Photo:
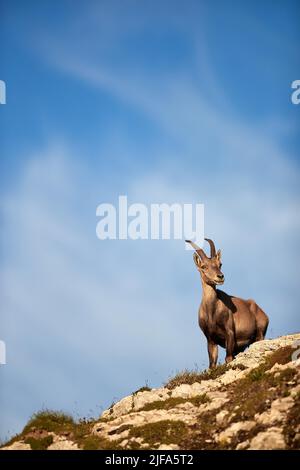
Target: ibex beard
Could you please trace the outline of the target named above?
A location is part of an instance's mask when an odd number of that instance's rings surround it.
[[[254,300],[246,300],[227,294],[223,291],[216,288],[216,286],[224,283],[224,276],[221,270],[222,265],[221,260],[221,250],[216,251],[213,240],[205,239],[210,244],[210,257],[208,257],[200,247],[190,240],[185,241],[191,244],[195,251],[193,256],[196,267],[200,274],[203,292],[202,299],[199,309],[199,325],[207,339],[207,343],[209,359],[209,367],[212,368],[216,367],[218,356],[218,345],[226,349],[226,363],[232,361],[236,354],[245,350],[250,344],[264,339],[267,329],[269,321],[268,317],[262,309],[258,306]]]

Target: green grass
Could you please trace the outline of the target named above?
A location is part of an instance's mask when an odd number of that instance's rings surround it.
[[[162,410],[160,409],[168,410],[174,408],[180,404],[185,403],[186,401],[187,400],[180,397],[176,397],[172,398],[172,397],[165,400],[160,400],[154,401],[145,405],[140,411],[141,411]]]
[[[202,404],[210,402],[210,400],[205,393],[194,397],[193,398],[171,397],[165,400],[158,400],[147,404],[141,409],[138,411],[164,410],[168,410],[174,408],[179,405],[185,403],[189,402],[193,404],[198,407]]]
[[[179,421],[164,420],[158,422],[150,423],[137,427],[131,429],[129,433],[129,438],[142,438],[149,446],[153,448],[156,443],[162,444],[179,444],[180,442],[186,434],[188,430],[187,426],[183,422]]]
[[[26,425],[21,434],[15,436],[7,443],[4,445],[11,445],[14,441],[22,440],[31,445],[31,448],[35,450],[42,450],[47,448],[53,441],[53,436],[47,436],[39,437],[40,431],[53,432],[56,434],[65,436],[73,442],[77,443],[79,447],[87,450],[90,449],[108,449],[117,450],[118,448],[117,443],[113,443],[112,441],[100,438],[91,434],[94,425],[96,421],[83,419],[76,422],[73,417],[65,413],[48,410],[44,410],[34,414]]]
[[[258,368],[251,370],[247,377],[248,377],[248,380],[255,382],[263,379],[265,375],[265,370],[262,368],[258,367]]]
[[[86,438],[81,444],[81,448],[84,450],[119,450],[122,448],[118,445],[119,441],[112,441],[105,439],[99,437],[95,435],[90,435],[86,437]]]
[[[61,431],[65,430],[69,430],[70,426],[74,426],[75,422],[72,416],[68,414],[62,412],[58,412],[49,410],[44,410],[34,414],[30,419],[23,431],[23,434],[28,432],[34,428],[51,432]]]
[[[202,395],[198,395],[190,399],[187,400],[193,404],[193,405],[198,407],[203,404],[210,403],[211,401],[211,399],[205,394],[200,394]]]
[[[50,435],[43,438],[38,439],[31,437],[26,438],[24,442],[30,445],[32,450],[46,450],[53,442],[53,436]]]

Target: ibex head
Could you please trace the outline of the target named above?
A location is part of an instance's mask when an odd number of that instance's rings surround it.
[[[205,239],[210,245],[210,258],[206,255],[204,251],[193,242],[187,239],[186,242],[190,243],[195,250],[193,257],[196,266],[198,271],[199,271],[204,282],[210,285],[224,284],[224,276],[221,270],[222,263],[221,262],[221,251],[219,250],[216,252],[215,246],[213,241],[205,238]]]

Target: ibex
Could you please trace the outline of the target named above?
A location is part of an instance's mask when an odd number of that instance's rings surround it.
[[[260,307],[256,304],[254,300],[245,300],[227,294],[221,290],[217,289],[216,286],[224,283],[224,276],[221,270],[221,251],[216,252],[215,246],[213,241],[209,239],[204,239],[210,244],[210,258],[206,256],[205,252],[190,240],[186,240],[195,250],[193,257],[197,269],[200,273],[202,285],[203,293],[201,304],[199,308],[199,325],[206,337],[207,341],[209,360],[209,367],[212,368],[216,367],[218,356],[218,345],[226,349],[226,363],[230,362],[236,354],[245,350],[245,348],[254,342],[264,339],[269,321],[268,317]]]

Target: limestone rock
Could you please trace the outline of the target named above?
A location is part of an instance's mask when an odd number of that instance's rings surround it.
[[[169,397],[168,392],[165,388],[161,388],[155,390],[140,392],[137,393],[132,396],[132,409],[136,411],[140,410],[141,409],[146,405],[155,401],[160,401],[165,400]]]
[[[132,396],[127,396],[114,405],[109,409],[103,412],[102,417],[106,419],[115,418],[122,415],[129,413],[132,409],[133,405],[133,401]]]
[[[203,410],[204,411],[209,411],[220,408],[222,406],[227,402],[229,401],[229,400],[226,393],[225,392],[213,391],[215,392],[210,392],[206,394],[207,398],[210,400],[205,406]]]
[[[260,424],[269,426],[284,421],[290,408],[294,405],[294,401],[292,397],[288,396],[289,397],[280,398],[273,401],[269,410],[259,415],[257,413],[255,416],[256,421]]]
[[[294,387],[293,388],[290,393],[290,395],[293,399],[294,398],[299,394],[300,394],[300,384],[299,384]]]
[[[284,336],[274,339],[270,340],[266,340],[253,343],[247,350],[242,353],[238,354],[234,360],[230,363],[232,367],[240,364],[241,365],[248,368],[254,368],[260,365],[265,359],[267,355],[280,348],[293,345],[295,341],[300,340],[300,333]]]
[[[24,441],[17,441],[15,442],[9,446],[2,447],[1,450],[31,450],[31,446],[28,444],[24,443]]]
[[[256,425],[256,421],[246,421],[242,422],[236,422],[230,425],[227,429],[223,431],[216,437],[216,441],[220,443],[230,443],[233,437],[237,435],[240,431],[249,431],[253,429]]]
[[[161,444],[158,448],[158,450],[177,450],[180,448],[177,445],[173,444]]]
[[[191,385],[186,384],[182,384],[174,389],[172,393],[172,397],[189,398],[191,398],[193,395],[193,390]]]
[[[250,445],[249,450],[276,450],[285,449],[286,446],[284,437],[281,429],[277,427],[272,427],[267,431],[258,433],[251,441]]]
[[[245,376],[248,373],[244,370],[236,369],[230,369],[227,371],[218,379],[221,384],[226,385],[231,383]]]
[[[60,436],[55,436],[54,438],[54,442],[46,449],[49,450],[79,450],[79,448],[77,444],[72,441],[67,439],[66,437]]]
[[[288,396],[288,397],[279,398],[272,402],[271,409],[273,410],[277,410],[277,411],[286,413],[294,404],[294,401],[292,397]]]
[[[216,422],[218,425],[223,423],[225,419],[228,415],[229,414],[228,410],[221,410],[216,416]]]
[[[236,450],[244,450],[248,448],[250,443],[250,442],[251,441],[248,440],[244,441],[240,443],[236,446]]]

